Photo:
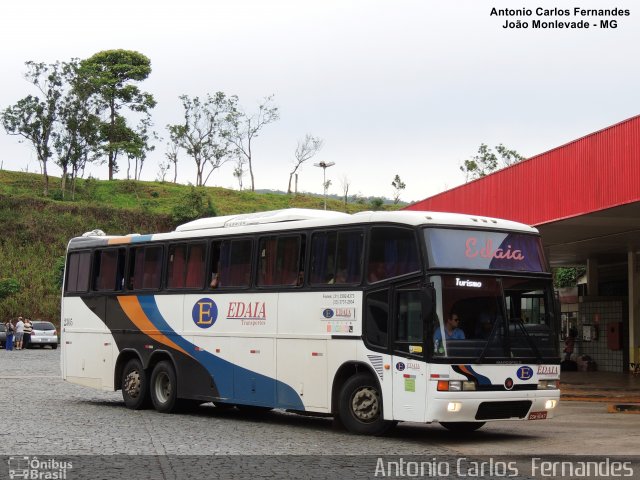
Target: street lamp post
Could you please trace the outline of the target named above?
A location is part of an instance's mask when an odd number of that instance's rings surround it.
[[[323,169],[323,178],[324,200],[324,210],[326,210],[326,198],[327,194],[326,173],[326,169],[336,164],[334,163],[336,162],[327,162],[321,161],[323,162],[315,163],[314,166],[319,167]]]

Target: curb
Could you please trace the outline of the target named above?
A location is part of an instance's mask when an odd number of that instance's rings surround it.
[[[595,402],[615,404],[640,404],[640,395],[629,395],[622,392],[619,394],[589,392],[568,391],[561,393],[561,401],[572,401]]]
[[[640,403],[633,404],[608,404],[607,409],[608,413],[617,413],[636,414],[640,414]]]

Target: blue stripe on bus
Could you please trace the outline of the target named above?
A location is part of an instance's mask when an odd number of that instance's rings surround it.
[[[278,408],[287,408],[299,410],[304,410],[304,406],[300,397],[289,385],[253,371],[240,367],[205,350],[200,350],[193,344],[175,332],[166,321],[160,312],[153,295],[138,296],[138,300],[146,316],[157,329],[162,332],[171,332],[166,335],[176,344],[207,369],[214,381],[221,397],[232,403],[247,403]]]
[[[477,372],[473,369],[471,365],[465,365],[466,368],[474,375],[477,380],[479,385],[491,385],[491,380],[485,376]]]
[[[151,234],[146,234],[148,235],[144,235],[132,236],[131,239],[131,243],[134,243],[147,242],[151,240],[152,236]]]

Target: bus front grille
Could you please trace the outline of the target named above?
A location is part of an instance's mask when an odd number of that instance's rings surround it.
[[[483,402],[480,404],[475,417],[476,420],[492,420],[499,419],[524,418],[527,414],[532,405],[532,401],[526,400],[520,401],[507,401]]]

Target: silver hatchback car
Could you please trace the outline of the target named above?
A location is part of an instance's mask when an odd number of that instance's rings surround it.
[[[55,350],[58,346],[58,337],[56,329],[52,323],[47,321],[35,320],[33,323],[33,329],[31,333],[29,347],[50,345]]]

